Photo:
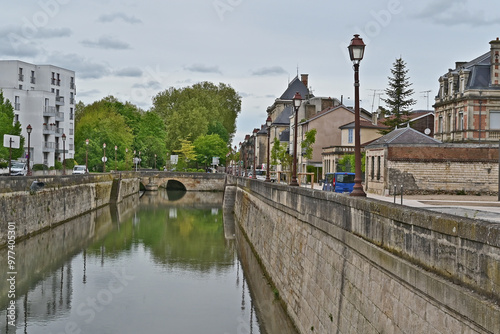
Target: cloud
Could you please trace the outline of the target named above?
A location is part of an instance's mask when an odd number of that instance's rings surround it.
[[[499,23],[500,17],[498,16],[492,16],[496,13],[486,13],[482,10],[479,10],[474,2],[472,3],[468,0],[439,0],[431,2],[421,11],[414,16],[414,17],[426,20],[439,25],[451,26],[466,25],[474,27],[495,25]]]
[[[262,68],[252,71],[252,75],[258,76],[275,75],[287,74],[287,73],[282,67],[278,66],[273,66],[271,67],[266,67]]]
[[[76,72],[76,77],[83,79],[98,79],[110,74],[110,69],[108,65],[94,62],[90,59],[86,58],[76,54],[70,54],[54,53],[47,57],[46,62],[50,64],[54,64],[60,67],[68,69]]]
[[[116,20],[120,19],[127,23],[134,24],[141,23],[143,22],[139,19],[132,16],[129,16],[124,13],[120,12],[116,12],[116,13],[101,15],[97,20],[97,22],[108,23],[112,22]]]
[[[78,91],[78,96],[81,97],[89,97],[97,95],[101,95],[101,91],[97,89],[91,89],[93,90],[82,91]]]
[[[158,90],[162,89],[162,84],[161,86],[160,82],[154,80],[150,80],[150,81],[143,83],[139,84],[135,84],[131,87],[135,88],[150,89]]]
[[[131,67],[127,68],[124,68],[120,70],[115,71],[115,73],[114,74],[119,77],[141,77],[143,73],[142,69]]]
[[[215,73],[222,74],[218,66],[208,66],[201,64],[195,64],[188,67],[183,67],[187,70],[192,72],[207,73]]]
[[[31,30],[29,29],[13,26],[5,26],[0,28],[0,56],[13,56],[21,58],[28,57],[35,57],[43,52],[43,44],[38,41],[44,39],[67,37],[72,35],[71,29],[67,28],[45,28],[43,27]]]
[[[128,43],[120,41],[110,36],[101,36],[97,41],[85,40],[82,41],[81,44],[87,47],[93,48],[108,49],[122,50],[127,49],[131,49],[130,45]]]

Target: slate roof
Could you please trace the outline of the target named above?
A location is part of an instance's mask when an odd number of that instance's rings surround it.
[[[289,84],[287,89],[285,91],[281,96],[280,99],[283,100],[292,100],[296,93],[297,92],[301,93],[300,94],[304,100],[307,96],[312,97],[314,95],[310,95],[308,89],[300,79],[299,79],[297,75]]]
[[[290,117],[291,117],[293,113],[293,109],[292,106],[289,105],[284,108],[280,115],[278,115],[272,124],[273,125],[289,125],[290,123]]]
[[[288,143],[290,140],[290,131],[288,127],[287,129],[286,129],[280,133],[279,138],[280,142],[284,142]]]
[[[402,128],[396,129],[386,135],[379,138],[366,146],[369,148],[376,146],[390,144],[441,144],[440,141],[426,135],[409,127]]]
[[[480,89],[491,88],[489,84],[490,82],[490,74],[491,56],[491,52],[489,51],[484,54],[466,63],[460,65],[455,69],[450,72],[456,75],[462,69],[470,72],[469,78],[467,83],[465,89]],[[448,76],[447,72],[444,76]]]

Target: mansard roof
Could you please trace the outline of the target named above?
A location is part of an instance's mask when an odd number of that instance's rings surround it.
[[[458,63],[456,69],[450,71],[443,76],[446,77],[450,74],[458,75],[460,71],[466,71],[470,72],[469,78],[466,84],[465,89],[482,89],[490,87],[490,80],[491,52],[489,51],[480,56],[468,62],[462,63]]]

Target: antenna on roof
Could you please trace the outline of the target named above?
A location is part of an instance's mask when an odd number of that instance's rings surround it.
[[[375,95],[376,96],[378,91],[384,91],[380,89],[368,89],[372,91],[373,91],[373,98],[372,102],[371,111],[373,113],[375,99]]]
[[[429,110],[429,93],[432,91],[430,90],[425,90],[427,91],[423,91],[419,93],[424,93],[425,98],[426,96],[427,102],[427,110]]]

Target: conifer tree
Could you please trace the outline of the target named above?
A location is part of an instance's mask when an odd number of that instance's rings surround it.
[[[406,69],[406,64],[402,58],[398,58],[393,64],[393,68],[391,69],[392,77],[389,77],[388,88],[384,91],[388,98],[382,99],[385,103],[387,108],[384,108],[386,118],[383,124],[389,127],[388,129],[381,130],[380,133],[385,134],[389,133],[401,124],[407,121],[412,107],[417,101],[411,98],[414,92],[410,87],[412,85],[409,81],[409,77],[407,77],[408,69]]]

